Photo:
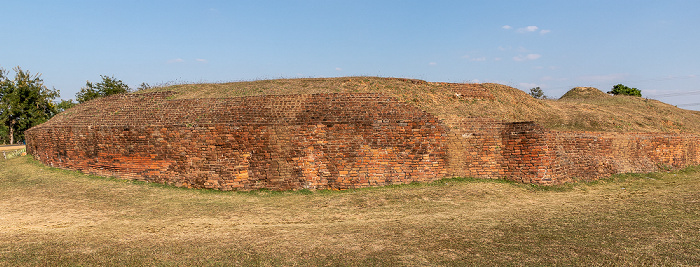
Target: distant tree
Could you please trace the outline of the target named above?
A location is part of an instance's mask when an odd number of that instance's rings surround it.
[[[96,98],[107,96],[115,94],[128,93],[132,90],[125,84],[122,81],[115,78],[101,75],[102,81],[94,84],[89,81],[86,82],[86,86],[82,88],[76,95],[76,99],[78,103],[82,103]]]
[[[626,86],[622,84],[618,84],[612,87],[614,88],[611,91],[607,92],[608,94],[619,95],[625,95],[636,96],[641,97],[641,90],[640,90],[636,88],[631,88]]]
[[[138,91],[149,89],[152,88],[150,87],[152,86],[147,83],[144,82],[139,85],[139,87],[135,90]]]
[[[529,93],[533,98],[540,99],[547,99],[547,97],[541,89],[540,87],[530,88],[530,93]]]
[[[78,104],[78,103],[72,101],[74,100],[70,99],[68,100],[60,100],[62,101],[56,104],[56,109],[57,113],[60,113]]]
[[[0,125],[0,143],[4,145],[9,141],[8,138],[7,139],[9,133],[7,127],[3,125]]]
[[[3,92],[7,89],[4,88],[7,86],[7,79],[6,75],[7,75],[6,71],[4,69],[0,68],[0,118],[2,118],[4,114],[4,105],[2,104],[4,101],[4,97],[2,97]],[[2,144],[6,144],[9,138],[5,138],[9,135],[9,131],[3,120],[3,123],[0,123],[0,140],[2,140]]]
[[[29,71],[23,71],[20,67],[16,67],[13,70],[17,73],[12,81],[6,76],[7,72],[3,69],[0,69],[0,122],[3,126],[3,131],[7,136],[10,144],[14,144],[16,140],[22,140],[24,136],[24,131],[47,120],[51,117],[56,114],[55,104],[51,101],[60,95],[56,89],[49,89],[45,86],[39,74],[31,75]]]

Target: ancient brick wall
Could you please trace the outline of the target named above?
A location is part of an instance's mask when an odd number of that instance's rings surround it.
[[[531,122],[510,123],[484,118],[469,118],[442,120],[411,105],[379,94],[324,94],[246,97],[223,99],[170,100],[171,92],[114,96],[85,103],[56,116],[48,122],[27,131],[27,151],[47,165],[101,175],[171,184],[187,187],[227,190],[274,189],[342,189],[416,182],[426,182],[452,176],[515,180],[519,182],[549,185],[579,180],[592,180],[623,172],[645,172],[700,164],[699,136],[686,134],[640,133],[556,132],[547,130]]]
[[[402,183],[431,181],[446,176],[446,164],[445,129],[434,116],[391,98],[373,94],[327,94],[253,97],[219,99],[168,100],[169,93],[115,96],[89,102],[72,109],[44,124],[27,131],[28,152],[48,165],[102,175],[172,184],[180,186],[226,190],[266,188],[270,189],[333,188],[340,189]]]
[[[611,133],[589,132],[546,132],[545,137],[551,159],[550,166],[550,171],[560,178],[561,182],[572,180],[593,180],[619,173],[636,172],[650,172],[668,169],[675,169],[700,164],[700,152],[698,148],[700,137],[696,135],[684,134],[654,133]]]
[[[503,140],[503,151],[505,175],[508,179],[524,183],[547,184],[560,183],[558,181],[566,177],[560,177],[554,176],[550,169],[553,159],[547,142],[546,135],[547,131],[541,127],[531,122],[522,122],[518,123],[510,123],[505,126],[502,132]]]
[[[451,176],[487,178],[497,179],[507,176],[503,167],[505,161],[503,153],[503,143],[502,132],[506,124],[496,120],[484,118],[466,118],[459,120],[443,121],[449,130],[448,137],[448,171]]]
[[[687,134],[650,133],[560,132],[547,130],[532,122],[506,123],[488,119],[468,118],[460,121],[445,121],[451,131],[448,135],[448,174],[455,176],[486,178],[501,178],[526,183],[549,185],[581,180],[593,180],[603,178],[617,173],[634,172],[649,172],[668,169],[675,169],[700,164],[700,136]]]
[[[700,164],[700,151],[697,147],[700,143],[700,136],[688,134],[650,133],[573,132],[549,131],[531,122],[505,124],[502,131],[504,170],[506,179],[522,182],[549,185],[581,180],[595,180],[619,173],[636,172],[650,172],[669,169],[674,169]]]

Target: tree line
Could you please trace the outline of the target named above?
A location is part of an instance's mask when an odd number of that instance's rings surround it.
[[[617,95],[625,95],[641,97],[642,95],[640,89],[634,88],[629,87],[622,84],[618,84],[613,86],[612,90],[607,92],[608,94]],[[549,97],[544,94],[543,90],[539,87],[531,88],[529,93],[533,98],[540,99],[549,99]]]
[[[14,144],[24,142],[24,131],[36,125],[43,123],[55,115],[76,105],[96,98],[116,94],[133,92],[127,85],[112,76],[101,75],[101,81],[96,83],[87,81],[85,86],[76,94],[76,103],[71,99],[67,100],[55,101],[60,95],[59,90],[49,88],[45,86],[40,74],[33,74],[18,67],[14,67],[14,78],[4,69],[0,67],[0,144]],[[143,83],[139,89],[148,88],[147,84]]]

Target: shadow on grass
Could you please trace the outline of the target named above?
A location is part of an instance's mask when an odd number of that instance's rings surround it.
[[[445,178],[427,183],[413,182],[406,184],[395,184],[376,187],[355,188],[338,190],[339,189],[325,189],[313,190],[309,189],[289,190],[282,190],[260,189],[244,191],[224,191],[213,189],[189,188],[166,184],[143,181],[101,176],[83,173],[79,171],[68,170],[47,166],[29,156],[21,156],[34,166],[54,172],[71,175],[75,177],[87,177],[91,179],[97,179],[121,183],[126,183],[145,186],[175,190],[187,190],[194,191],[205,194],[238,194],[268,197],[290,195],[337,194],[343,194],[355,192],[426,187],[442,187],[457,184],[482,183],[505,184],[530,191],[555,192],[567,192],[581,187],[612,183],[619,183],[634,180],[646,179],[659,180],[668,174],[692,174],[700,172],[700,166],[690,166],[675,171],[644,173],[630,173],[616,174],[609,177],[600,179],[593,181],[578,181],[556,185],[548,185],[526,184],[504,179],[484,179],[469,177],[455,177]]]

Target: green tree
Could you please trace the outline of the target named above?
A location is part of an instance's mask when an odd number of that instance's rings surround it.
[[[8,129],[4,125],[0,125],[0,144],[4,144],[3,145],[7,144],[8,140],[7,137],[9,133]]]
[[[542,89],[539,88],[541,87],[530,88],[530,93],[529,93],[533,98],[540,99],[547,99],[547,97],[544,93]]]
[[[89,81],[86,82],[86,86],[82,88],[76,95],[76,99],[79,103],[83,103],[90,100],[97,98],[111,95],[116,94],[127,93],[132,92],[130,88],[120,80],[113,77],[109,77],[104,75],[100,75],[103,81],[94,84]]]
[[[618,84],[614,86],[613,85],[613,89],[607,93],[615,95],[625,95],[636,96],[641,97],[641,90],[640,90],[636,88],[631,88],[626,86],[622,84]]]
[[[57,113],[60,113],[78,104],[78,103],[72,101],[74,100],[70,99],[68,100],[62,100],[56,104],[56,109]]]
[[[3,101],[3,99],[2,95],[5,89],[7,82],[6,72],[4,69],[0,68],[0,117],[1,119],[4,113],[3,111],[4,109],[2,105]],[[7,127],[4,122],[0,124],[0,141],[2,141],[2,144],[6,144],[8,142],[8,138],[6,138],[9,134],[9,129],[7,129]]]
[[[51,101],[60,95],[56,89],[48,89],[44,84],[40,74],[33,75],[28,71],[24,71],[19,67],[12,69],[16,72],[14,80],[9,79],[5,70],[0,68],[0,122],[3,126],[10,144],[14,144],[16,140],[22,140],[24,137],[24,131],[34,126],[44,122],[56,114],[55,104]]]
[[[152,88],[152,86],[147,83],[144,82],[139,85],[139,87],[135,90],[137,91],[146,90]]]

